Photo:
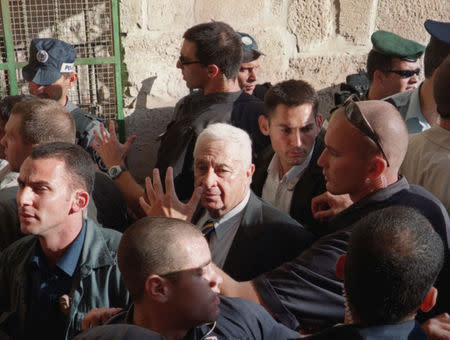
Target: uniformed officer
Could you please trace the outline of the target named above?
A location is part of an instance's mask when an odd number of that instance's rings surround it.
[[[106,168],[98,155],[91,146],[91,143],[94,139],[93,131],[98,130],[102,122],[77,106],[68,100],[68,91],[75,85],[78,78],[75,68],[76,50],[72,45],[60,40],[49,38],[35,39],[31,40],[29,55],[29,63],[22,70],[23,78],[29,82],[29,92],[32,94],[42,98],[47,98],[55,100],[69,111],[75,120],[77,143],[90,153],[98,165],[101,170],[106,171]]]
[[[401,92],[407,91],[415,88],[419,80],[420,69],[418,60],[424,52],[425,46],[390,32],[379,30],[372,34],[371,39],[373,46],[368,55],[367,62],[367,73],[362,72],[348,76],[345,84],[341,84],[341,91],[336,94],[335,99],[336,105],[341,104],[351,93],[356,93],[363,99],[378,100],[392,95]]]
[[[436,72],[440,65],[450,53],[450,22],[439,22],[431,20],[426,20],[424,24],[425,28],[431,36],[425,52],[424,63],[425,79],[420,86],[412,91],[397,94],[386,99],[390,103],[397,107],[406,123],[409,133],[417,133],[428,129],[434,124],[438,122],[439,116],[437,112],[436,105],[433,95],[433,82]]]

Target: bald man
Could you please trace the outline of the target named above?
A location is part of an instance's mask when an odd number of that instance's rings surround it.
[[[336,202],[331,200],[332,195],[348,194],[354,203],[336,215],[329,223],[325,235],[318,240],[295,259],[268,273],[262,275],[250,281],[238,283],[224,276],[223,292],[225,295],[246,297],[262,304],[279,320],[289,327],[308,333],[344,321],[344,299],[342,295],[343,282],[336,277],[334,269],[337,258],[347,251],[348,240],[353,228],[352,225],[368,213],[385,207],[402,205],[413,207],[429,220],[444,242],[446,259],[448,264],[449,252],[448,236],[450,225],[449,217],[442,203],[421,187],[408,184],[405,178],[397,175],[406,151],[408,140],[408,133],[404,122],[398,111],[389,103],[378,101],[355,102],[351,99],[333,114],[325,138],[325,149],[318,160],[318,165],[322,167],[328,193],[313,201],[313,212],[317,213],[324,207],[334,206]],[[449,306],[448,298],[445,294],[445,289],[440,289],[443,293],[438,300],[438,312]],[[448,285],[448,273],[441,272],[436,283],[438,288]]]

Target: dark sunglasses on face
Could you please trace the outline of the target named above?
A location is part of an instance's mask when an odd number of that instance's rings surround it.
[[[389,166],[389,162],[383,149],[379,141],[380,139],[377,133],[373,129],[355,102],[360,100],[358,98],[356,95],[351,95],[343,104],[345,115],[349,122],[372,140],[377,146],[386,161],[388,168]]]
[[[417,75],[417,77],[420,73],[420,68],[418,68],[414,70],[388,70],[387,72],[398,74],[401,78],[409,78],[415,75]]]
[[[183,60],[183,58],[181,55],[178,60],[179,60],[179,63],[183,66],[194,64],[198,64],[201,62],[199,61],[187,61]]]

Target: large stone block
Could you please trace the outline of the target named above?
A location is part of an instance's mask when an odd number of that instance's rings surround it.
[[[329,56],[311,56],[295,58],[290,61],[290,72],[291,77],[301,79],[308,82],[317,90],[333,86],[345,81],[346,76],[349,74],[355,73],[360,69],[365,69],[367,54],[354,55],[342,54],[343,55]]]
[[[341,0],[337,3],[339,4],[338,13],[338,33],[354,43],[362,45],[370,43],[370,36],[372,33],[372,27],[374,19],[373,12],[376,2],[373,0]]]
[[[265,10],[265,0],[254,0],[250,1],[234,0],[225,1],[221,0],[195,0],[194,13],[195,23],[208,22],[212,20],[223,21],[229,24],[234,28],[239,29],[244,26],[255,25],[260,25],[264,20],[266,11]]]
[[[291,2],[288,11],[288,27],[297,38],[297,43],[299,51],[304,52],[309,50],[329,39],[335,31],[335,17],[332,1],[330,0],[296,0]]]
[[[161,31],[165,30],[172,31],[180,27],[184,30],[193,25],[198,23],[194,15],[194,0],[182,0],[160,1],[145,1],[139,0],[139,1],[147,4],[147,28],[151,30],[157,30]]]
[[[433,20],[450,22],[450,0],[436,1],[424,0],[420,1],[414,0],[392,1],[380,0],[378,4],[376,23],[376,29],[381,29],[393,32],[407,38],[426,44],[429,40],[429,35],[423,25],[426,19],[433,19]]]

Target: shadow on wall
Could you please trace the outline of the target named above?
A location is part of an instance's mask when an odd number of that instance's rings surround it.
[[[174,107],[162,107],[147,109],[147,100],[156,77],[154,76],[144,80],[135,101],[131,105],[135,107],[135,110],[125,118],[126,132],[127,137],[135,134],[137,138],[129,150],[127,157],[127,165],[136,180],[142,185],[146,176],[151,176],[156,160],[157,152],[159,145],[157,138],[160,134],[164,132],[167,125],[172,118]]]

